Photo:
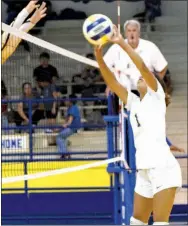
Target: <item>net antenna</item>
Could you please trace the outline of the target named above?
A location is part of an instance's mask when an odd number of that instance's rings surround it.
[[[125,128],[124,121],[127,116],[124,111],[124,106],[123,102],[119,99],[119,128],[120,130],[119,145],[121,153],[121,156],[124,161],[123,160],[124,166],[127,170],[128,169],[130,168],[125,160]],[[121,7],[120,0],[116,0],[117,6],[117,17],[118,25],[117,23],[118,31],[121,32]],[[123,72],[122,74],[120,70],[119,71],[119,76],[123,76]],[[119,61],[121,60],[120,51],[119,53]]]
[[[120,8],[120,0],[117,0],[117,8],[118,22],[118,29],[120,33],[121,31],[121,22],[120,11],[121,13]]]

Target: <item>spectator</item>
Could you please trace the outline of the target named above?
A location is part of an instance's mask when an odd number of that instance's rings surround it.
[[[66,101],[65,104],[68,108],[66,117],[65,124],[63,124],[63,128],[57,136],[56,141],[56,142],[58,146],[58,152],[62,154],[61,158],[66,159],[66,158],[70,158],[70,154],[67,153],[67,146],[66,141],[67,143],[67,138],[77,132],[81,125],[81,121],[80,114],[78,107],[75,100],[68,100],[70,101]],[[76,96],[74,95],[70,95],[69,98],[76,98]]]
[[[54,125],[56,121],[56,118],[58,110],[58,104],[56,100],[55,100],[58,96],[58,94],[57,90],[56,85],[51,83],[51,78],[49,77],[42,76],[42,78],[40,77],[39,76],[37,80],[39,84],[39,85],[42,89],[42,90],[41,94],[44,99],[55,99],[53,100],[55,101],[44,102],[44,117],[48,119],[48,124],[50,125]],[[46,132],[52,132],[52,130],[51,129],[47,129]]]
[[[73,93],[81,92],[82,93],[82,97],[92,97],[94,93],[104,92],[105,88],[104,89],[104,85],[95,85],[96,82],[100,82],[103,81],[103,80],[100,74],[100,72],[97,68],[87,65],[84,69],[81,73],[82,74],[76,74],[73,78],[72,82],[75,82],[77,85],[73,87]],[[86,57],[93,60],[95,59],[94,55],[91,53],[89,54],[87,54]]]
[[[24,124],[28,124],[29,122],[29,106],[27,102],[22,102],[18,104],[18,107],[16,112],[14,112],[14,121],[16,125],[16,126],[20,126],[24,121]],[[20,97],[21,100],[27,100],[32,99],[33,101],[40,97],[38,96],[32,92],[32,87],[31,83],[27,82],[24,82],[22,86],[22,94]],[[38,103],[33,102],[32,107],[32,124],[35,125],[43,118],[43,111],[39,109],[39,107]]]
[[[8,116],[7,118],[8,110],[8,104],[4,104],[4,102],[1,106],[1,117],[2,115],[1,119],[2,127],[8,127]],[[8,95],[7,89],[3,80],[1,80],[1,98],[2,100],[6,100]],[[4,134],[4,131],[3,132]]]
[[[132,17],[137,18],[142,22],[145,22],[147,20],[151,23],[155,21],[155,18],[161,16],[161,0],[145,0],[145,11],[141,13],[137,14]]]
[[[39,58],[40,62],[40,66],[36,67],[33,72],[33,76],[36,82],[39,78],[45,80],[47,79],[51,83],[55,83],[56,81],[59,77],[58,73],[56,68],[50,64],[49,65],[50,55],[46,52],[44,52],[40,54]],[[41,88],[38,83],[37,84],[37,88]]]
[[[97,97],[95,96],[99,93],[104,93],[105,89],[105,84],[99,85],[101,84],[95,84],[98,82],[102,82],[103,80],[100,74],[100,70],[92,66],[89,65],[85,67],[81,74],[78,74],[74,76],[72,82],[75,82],[77,85],[73,87],[73,93],[82,93],[82,97],[84,98],[88,98]],[[93,123],[101,121],[99,118],[101,115],[101,111],[96,109],[95,112],[92,108],[90,109],[86,109],[83,111],[84,117],[89,123]],[[84,105],[87,106],[92,106],[95,104],[94,101],[84,101]],[[94,54],[90,53],[89,53],[85,56],[88,58],[92,60],[95,60],[95,58]]]

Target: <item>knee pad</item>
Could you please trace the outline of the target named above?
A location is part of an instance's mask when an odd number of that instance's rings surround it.
[[[167,222],[154,222],[153,225],[169,225],[169,223]]]
[[[147,224],[139,220],[134,218],[135,217],[131,217],[130,220],[130,225],[147,225]]]

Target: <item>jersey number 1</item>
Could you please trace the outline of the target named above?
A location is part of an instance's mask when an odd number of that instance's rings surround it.
[[[136,115],[135,113],[135,118],[137,122],[137,126],[140,127],[141,127],[141,125],[138,119],[137,113]]]

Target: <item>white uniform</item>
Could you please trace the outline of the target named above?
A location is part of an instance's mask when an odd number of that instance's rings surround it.
[[[109,48],[109,49],[104,56],[104,60],[107,65],[110,69],[110,70],[114,72],[115,75],[117,80],[125,87],[129,89],[131,88],[133,90],[137,90],[137,82],[140,76],[141,76],[140,73],[128,55],[119,45],[115,44]],[[168,64],[163,55],[159,49],[153,42],[146,40],[140,38],[138,48],[134,49],[136,53],[140,55],[144,62],[151,72],[161,72]],[[120,71],[122,71],[121,72],[120,76],[115,72]],[[127,42],[127,39],[124,40]]]
[[[130,110],[130,121],[134,135],[134,139],[136,151],[136,165],[137,169],[142,169],[138,171],[137,177],[135,191],[139,194],[145,197],[151,198],[153,195],[162,190],[171,187],[181,187],[182,183],[181,170],[179,165],[177,161],[171,152],[169,147],[166,141],[166,127],[165,118],[166,112],[165,95],[163,89],[158,82],[158,88],[157,93],[149,88],[148,87],[148,91],[142,100],[135,95],[131,92],[128,92],[127,105],[128,110]]]

